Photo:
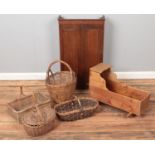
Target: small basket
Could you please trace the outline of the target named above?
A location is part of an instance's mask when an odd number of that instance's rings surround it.
[[[38,105],[35,95],[34,96],[34,103],[35,103],[33,108],[23,115],[23,120],[22,118],[23,125],[25,130],[29,136],[34,136],[32,137],[39,136],[45,134],[53,129],[55,125],[55,119],[56,115],[55,114],[55,110],[51,108],[50,104]]]
[[[9,103],[8,104],[8,110],[9,114],[13,116],[19,123],[22,123],[22,115],[33,107],[33,96],[31,95],[24,95],[23,92],[23,88],[24,87],[20,86],[20,96],[15,100]],[[40,105],[44,104],[42,105],[49,103],[50,105],[51,101],[48,97],[47,97],[43,95],[40,93],[38,93],[37,98],[37,100],[38,104],[42,104]]]
[[[72,121],[80,119],[83,119],[92,115],[93,115],[93,114],[97,108],[99,104],[98,103],[95,99],[87,97],[82,97],[78,98],[76,97],[75,99],[71,100],[55,105],[55,109],[56,113],[61,120],[66,121]]]
[[[72,70],[70,66],[65,62],[60,60],[59,60],[52,62],[49,66],[47,71],[46,84],[47,88],[52,99],[57,103],[59,103],[70,99],[72,96],[75,90],[76,86],[76,79],[75,74]],[[65,65],[69,70],[70,71],[63,71],[57,72],[53,74],[51,67],[57,63],[61,63]]]

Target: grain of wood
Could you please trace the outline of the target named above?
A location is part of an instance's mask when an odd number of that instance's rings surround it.
[[[16,86],[22,84],[24,89],[24,93],[29,94],[34,90],[41,88],[41,92],[48,94],[46,89],[44,85],[44,81],[0,81],[0,135],[0,139],[155,139],[155,87],[153,87],[155,84],[155,80],[121,80],[126,82],[128,84],[134,86],[143,88],[148,91],[151,91],[150,107],[147,110],[145,114],[140,117],[135,117],[127,118],[126,113],[120,110],[116,109],[102,103],[100,107],[94,116],[89,118],[72,122],[65,122],[57,121],[57,127],[49,133],[42,136],[37,137],[33,138],[27,135],[23,129],[23,127],[17,123],[15,119],[10,116],[7,110],[7,103],[19,96],[19,90]],[[89,96],[88,91],[82,90],[84,91],[76,91],[76,95],[81,96]]]
[[[132,114],[139,116],[144,113],[146,109],[148,106],[148,102],[150,98],[150,93],[141,89],[138,89],[127,85],[127,84],[120,82],[117,78],[116,74],[111,70],[110,66],[102,63],[90,68],[89,81],[89,87],[91,96],[99,100],[100,101],[105,103],[116,108],[118,108],[125,111],[129,113],[128,116]]]

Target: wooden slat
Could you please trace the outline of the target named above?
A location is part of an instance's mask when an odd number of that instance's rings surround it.
[[[9,80],[1,80],[0,82],[0,86],[11,86],[16,87],[20,85],[29,86],[35,85],[33,86],[40,85],[44,85],[45,83],[45,81],[43,80],[13,80],[15,81]]]
[[[25,132],[10,132],[0,131],[0,139],[6,139],[4,140],[12,139],[10,140],[17,139],[15,140],[20,139],[32,139],[53,140],[60,140],[58,139],[67,140],[73,140],[71,139],[78,140],[97,140],[95,139],[102,140],[111,140],[115,139],[126,140],[136,140],[134,139],[143,140],[143,139],[154,140],[155,138],[155,131],[145,131],[147,132],[139,131],[132,132],[130,131],[122,131],[116,132],[118,131],[106,132],[75,132],[63,132],[63,134],[59,132],[55,132],[51,131],[51,132],[43,136],[35,137],[31,137],[27,136]]]

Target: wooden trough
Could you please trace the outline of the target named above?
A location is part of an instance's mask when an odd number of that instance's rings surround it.
[[[89,83],[89,87],[91,96],[95,98],[101,102],[105,103],[116,108],[123,110],[129,113],[129,115],[134,114],[138,116],[139,116],[144,113],[144,112],[148,106],[149,99],[150,97],[150,93],[147,92],[139,89],[134,88],[125,84],[120,82],[117,78],[116,74],[111,71],[111,66],[106,64],[101,63],[97,65],[91,68],[90,67]]]

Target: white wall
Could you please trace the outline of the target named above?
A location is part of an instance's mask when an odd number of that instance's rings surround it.
[[[106,29],[105,46],[105,61],[108,63],[113,64],[114,69],[117,71],[155,71],[155,19],[155,15],[107,15]]]
[[[57,19],[58,15],[54,14],[49,15],[0,15],[0,72],[3,73],[9,72],[8,73],[14,72],[18,73],[25,72],[45,72],[50,61],[59,58],[59,37],[58,24]],[[105,15],[106,19],[105,34],[105,45],[104,62],[112,64],[115,71],[155,71],[155,15]],[[97,18],[102,15],[64,15],[64,17],[73,18]]]

